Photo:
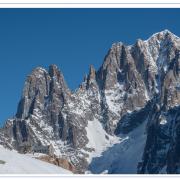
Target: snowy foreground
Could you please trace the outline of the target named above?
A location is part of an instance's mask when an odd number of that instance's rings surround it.
[[[0,146],[0,174],[73,174],[69,171],[54,165],[38,160],[33,158],[26,155],[18,154],[17,152],[8,150]]]

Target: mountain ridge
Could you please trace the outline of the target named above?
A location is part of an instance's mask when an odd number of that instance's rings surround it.
[[[180,39],[168,30],[164,30],[151,36],[150,38],[144,41],[138,39],[134,45],[127,46],[120,42],[113,44],[105,57],[101,67],[97,70],[91,65],[89,69],[89,73],[79,87],[73,92],[69,89],[62,73],[56,65],[50,65],[48,71],[41,67],[35,68],[26,80],[21,99],[19,103],[17,112],[14,118],[8,120],[0,131],[0,144],[23,153],[37,151],[37,146],[41,147],[52,145],[55,151],[55,155],[60,157],[65,156],[67,160],[77,168],[77,172],[83,173],[89,170],[95,172],[90,162],[97,163],[92,160],[98,157],[117,143],[121,151],[122,155],[120,155],[118,164],[121,167],[123,152],[129,163],[134,163],[132,172],[128,170],[128,163],[123,170],[115,166],[115,159],[112,160],[111,168],[102,170],[102,172],[108,170],[108,173],[160,173],[163,168],[167,166],[167,173],[177,173],[180,171],[171,165],[170,161],[176,161],[171,157],[162,159],[158,155],[165,145],[170,146],[175,156],[177,153],[177,144],[178,140],[169,132],[169,128],[173,128],[178,130],[178,126],[171,124],[179,119],[171,115],[172,110],[179,116],[176,109],[180,103],[180,94],[179,89],[180,77],[179,73],[180,67]],[[138,132],[143,138],[143,143],[140,144],[142,156],[134,162],[130,161],[125,153],[124,148],[132,152],[131,141],[134,145],[139,139],[131,135],[145,122],[142,132]],[[158,134],[168,133],[173,140],[172,145],[169,138],[167,142]],[[152,146],[152,142],[157,145],[157,141],[161,141],[162,147]],[[152,156],[155,156],[156,162],[153,161]],[[164,154],[170,153],[165,150]],[[143,131],[146,135],[141,134]]]

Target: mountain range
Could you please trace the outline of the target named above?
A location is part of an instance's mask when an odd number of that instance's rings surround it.
[[[35,153],[40,152],[48,155],[49,151],[44,150],[51,146],[53,149],[53,156],[57,158],[64,158],[74,167],[75,173],[112,174],[176,174],[180,173],[180,38],[175,35],[168,30],[153,34],[149,39],[145,40],[138,39],[133,45],[126,45],[122,42],[114,43],[107,53],[101,66],[97,71],[93,66],[90,66],[88,74],[78,88],[73,92],[68,88],[63,75],[56,65],[50,65],[48,70],[41,67],[35,68],[29,76],[27,76],[21,98],[18,105],[17,112],[14,117],[8,119],[0,130],[0,144],[6,148],[22,153]]]

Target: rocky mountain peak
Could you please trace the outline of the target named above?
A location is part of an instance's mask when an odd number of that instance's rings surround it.
[[[151,37],[155,36],[160,37],[164,37],[165,38],[169,35],[170,36],[174,36],[175,38],[176,35],[172,33],[172,32],[167,29],[164,30],[159,32],[158,32],[152,35]]]
[[[161,44],[165,43],[167,44],[168,43],[174,43],[180,38],[168,30],[165,30],[154,34],[148,39],[144,42],[153,43],[163,43]]]
[[[92,86],[96,87],[97,86],[96,77],[96,71],[94,67],[92,66],[94,65],[90,65],[89,72],[87,79],[87,89],[90,87],[94,87]]]
[[[62,76],[62,74],[58,68],[57,65],[53,64],[49,66],[49,74],[51,77],[55,77]]]
[[[47,70],[42,67],[35,67],[37,68],[33,69],[31,74],[29,75],[36,75],[41,74],[48,73]]]
[[[112,53],[117,51],[123,46],[124,46],[123,42],[115,42],[117,43],[113,43],[110,49],[111,54]]]
[[[49,68],[49,74],[52,79],[53,80],[57,82],[58,83],[60,84],[58,85],[62,87],[60,88],[66,88],[67,90],[67,85],[65,81],[64,77],[62,73],[58,68],[56,65],[50,65]]]
[[[49,74],[51,78],[51,85],[50,83],[51,87],[49,88],[53,89],[54,87],[54,90],[58,90],[58,92],[61,88],[61,90],[68,93],[69,95],[70,91],[69,88],[67,86],[66,82],[62,73],[57,66],[53,64],[54,65],[50,65],[49,68]]]
[[[89,79],[95,79],[96,75],[96,71],[93,65],[90,65],[89,74]]]

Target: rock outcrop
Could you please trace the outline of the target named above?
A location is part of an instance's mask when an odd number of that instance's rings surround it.
[[[53,157],[46,155],[38,157],[37,158],[37,159],[50,163],[63,168],[68,170],[74,173],[79,173],[81,172],[77,172],[74,166],[69,162],[65,159],[56,157],[54,155]]]

